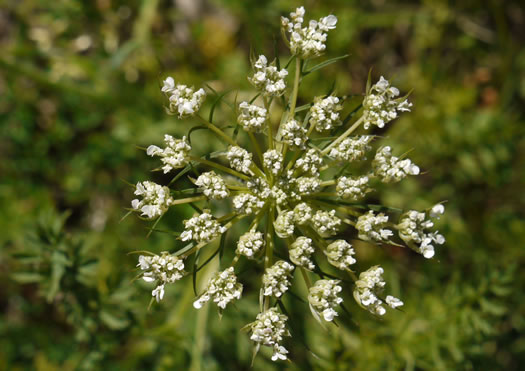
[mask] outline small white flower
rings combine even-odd
[[[355,177],[346,177],[342,176],[337,180],[336,191],[340,198],[356,201],[365,197],[366,193],[368,190],[368,183],[369,179],[367,176]]]
[[[199,110],[206,97],[206,94],[203,88],[195,91],[194,87],[189,87],[185,85],[175,85],[174,78],[168,77],[164,82],[161,91],[168,95],[169,99],[169,111],[173,114],[178,114],[180,119],[192,116]]]
[[[299,225],[303,225],[311,221],[313,212],[312,208],[306,203],[302,202],[304,203],[297,204],[293,210],[294,214],[294,222]]]
[[[263,130],[267,119],[267,109],[251,104],[247,102],[240,102],[239,107],[240,114],[238,117],[238,123],[242,126],[244,130],[251,132],[259,132]]]
[[[312,221],[313,226],[318,233],[323,236],[328,236],[337,234],[340,226],[341,226],[341,220],[335,215],[336,211],[334,210],[327,211],[323,210],[317,210],[313,216]]]
[[[146,181],[142,182],[138,182],[134,194],[142,197],[142,201],[137,199],[132,200],[132,205],[133,209],[141,211],[141,215],[151,219],[161,216],[166,212],[173,201],[168,187],[162,186],[150,181]]]
[[[379,266],[373,266],[366,271],[361,273],[358,280],[355,282],[354,297],[357,303],[365,309],[374,314],[382,316],[387,312],[383,305],[384,303],[378,296],[384,291],[385,283],[382,276],[385,271]],[[387,304],[392,308],[395,308],[404,304],[403,302],[396,298],[389,295],[386,299]]]
[[[290,19],[282,16],[281,20],[282,28],[290,34],[290,39],[289,41],[291,53],[297,55],[303,58],[310,58],[318,56],[322,54],[326,47],[327,31],[335,29],[337,22],[337,17],[331,15],[322,18],[317,21],[311,20],[307,27],[303,27],[304,16],[305,12],[304,7],[300,7],[294,12],[290,13]]]
[[[254,75],[248,78],[251,83],[266,96],[279,96],[283,94],[286,88],[286,85],[284,80],[288,74],[287,69],[278,70],[274,64],[268,65],[267,59],[264,55],[260,55],[254,65]]]
[[[316,267],[311,260],[311,256],[314,252],[311,239],[303,236],[300,236],[292,243],[289,249],[290,260],[295,264],[299,266],[303,267],[311,271]]]
[[[187,165],[191,148],[185,136],[181,139],[176,139],[171,136],[166,134],[164,137],[166,148],[162,149],[154,145],[150,145],[147,149],[147,154],[150,156],[157,156],[161,157],[161,160],[164,165],[162,168],[165,174],[174,169],[181,168]]]
[[[337,240],[329,244],[324,252],[330,264],[331,264],[339,269],[344,270],[350,269],[349,266],[356,263],[354,256],[355,252],[351,244],[350,244],[344,240]]]
[[[282,130],[282,140],[293,148],[304,149],[306,142],[308,138],[306,136],[307,132],[306,128],[302,127],[298,121],[292,119],[285,123]]]
[[[256,231],[252,230],[247,232],[240,237],[237,245],[236,254],[243,255],[250,259],[253,259],[256,253],[261,250],[265,243],[263,233]]]
[[[232,201],[234,209],[240,214],[248,215],[252,215],[258,211],[264,206],[265,200],[258,197],[250,193],[240,193],[234,197]]]
[[[375,125],[381,128],[398,116],[398,112],[410,111],[411,104],[408,100],[396,99],[399,95],[399,91],[396,87],[391,87],[388,81],[381,76],[380,80],[374,85],[371,88],[363,102],[364,114],[363,112],[364,122],[364,128],[368,129],[371,125]]]
[[[279,213],[274,223],[274,228],[277,235],[281,238],[286,238],[292,236],[294,231],[294,211],[285,211],[280,213]]]
[[[265,168],[270,172],[275,175],[279,174],[282,168],[283,161],[283,157],[281,153],[276,150],[267,150],[263,155],[263,159]]]
[[[332,321],[338,314],[334,308],[344,301],[339,295],[343,288],[339,284],[341,280],[318,280],[309,290],[308,300],[312,309],[321,314],[325,321]]]
[[[138,265],[142,271],[142,277],[145,282],[152,282],[157,281],[158,283],[157,287],[152,292],[152,296],[159,302],[164,297],[164,288],[165,284],[172,283],[181,279],[184,275],[184,263],[182,259],[176,256],[172,256],[167,252],[162,252],[161,255],[146,256],[140,255]]]
[[[272,361],[288,359],[286,355],[289,352],[280,344],[285,336],[290,336],[290,334],[286,327],[287,316],[278,312],[276,308],[271,308],[258,314],[255,321],[249,324],[252,332],[250,339],[258,344],[272,347],[274,352],[272,356]]]
[[[353,138],[346,138],[336,146],[331,149],[329,153],[329,156],[339,161],[351,161],[349,162],[365,159],[365,153],[371,149],[369,145],[373,137],[367,135]]]
[[[237,277],[235,275],[233,267],[230,267],[221,272],[216,272],[209,281],[206,290],[192,305],[197,309],[202,308],[203,304],[211,299],[216,303],[219,308],[224,309],[228,303],[236,299],[240,299],[243,289],[243,285],[237,281]]]
[[[291,279],[294,266],[287,262],[282,260],[279,260],[266,270],[263,276],[263,281],[262,292],[264,296],[273,296],[279,298],[287,291],[291,284],[290,278]]]
[[[391,230],[385,228],[389,218],[388,216],[382,213],[375,214],[371,209],[368,213],[359,216],[355,228],[359,231],[358,237],[363,240],[368,241],[375,241],[377,242],[388,241],[393,234]]]
[[[388,295],[385,300],[388,305],[392,308],[394,309],[400,306],[403,306],[404,304],[401,300],[397,298],[390,295]]]
[[[253,174],[250,168],[252,165],[252,154],[246,150],[240,147],[236,146],[230,146],[226,155],[232,169],[248,175],[252,175]]]
[[[200,187],[206,197],[217,200],[225,198],[229,196],[229,192],[223,178],[215,173],[214,171],[212,171],[201,174],[195,182],[198,187]]]
[[[390,146],[386,146],[378,150],[372,163],[375,175],[376,175],[380,178],[382,182],[387,183],[397,182],[409,175],[418,175],[420,171],[419,167],[414,164],[408,159],[404,159],[402,160],[392,155]]]
[[[297,191],[301,196],[309,195],[316,192],[320,189],[321,185],[321,180],[316,177],[300,177],[296,178],[294,184]]]
[[[330,130],[342,124],[339,114],[343,107],[340,103],[339,97],[331,96],[325,97],[327,98],[316,97],[313,105],[310,109],[310,124],[315,126],[315,128],[318,132],[322,132]]]
[[[434,225],[432,221],[428,219],[426,214],[415,210],[411,210],[401,216],[399,224],[395,227],[398,229],[400,238],[404,240],[410,246],[411,241],[419,245],[416,251],[422,254],[425,258],[429,259],[433,257],[435,253],[433,243],[442,244],[445,242],[445,238],[437,232],[431,232],[429,231]],[[437,214],[432,210],[437,206],[442,206],[437,204],[429,213],[430,217]],[[438,211],[444,212],[444,209],[438,208]]]
[[[209,210],[204,209],[202,214],[197,214],[190,219],[184,221],[185,230],[182,233],[180,237],[182,241],[193,240],[198,243],[202,242],[206,243],[210,242],[217,237],[226,231],[226,227],[221,226],[217,220],[213,218]]]
[[[295,169],[308,174],[315,176],[319,176],[319,170],[323,164],[322,155],[321,157],[317,149],[309,149],[303,156],[296,161],[294,168]]]
[[[430,216],[430,217],[434,218],[439,219],[440,216],[444,214],[445,208],[443,204],[435,204],[437,205],[433,206],[429,214]]]

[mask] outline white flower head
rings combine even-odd
[[[181,279],[185,275],[184,268],[184,263],[182,259],[176,256],[171,255],[167,252],[162,252],[161,255],[140,255],[138,266],[142,272],[142,279],[147,282],[152,282],[156,281],[158,285],[152,292],[152,296],[159,302],[164,297],[164,288],[165,284],[169,284]]]
[[[389,217],[382,213],[378,213],[376,216],[373,211],[369,209],[369,212],[358,217],[358,219],[355,228],[359,231],[358,237],[363,240],[367,241],[384,242],[388,241],[391,236],[393,236],[393,232],[385,227],[388,222]]]
[[[132,208],[136,210],[141,211],[141,215],[151,219],[158,217],[164,214],[172,203],[173,199],[170,194],[170,191],[168,187],[162,186],[150,181],[145,181],[143,182],[138,182],[134,194],[142,197],[142,201],[137,199],[132,200]]]
[[[340,239],[335,241],[328,245],[324,252],[327,257],[329,263],[339,269],[344,270],[349,270],[351,265],[356,263],[356,259],[354,258],[355,252],[351,244],[345,241]]]
[[[239,105],[239,110],[238,123],[242,126],[244,130],[251,132],[259,132],[264,129],[268,114],[266,109],[253,104],[249,104],[248,102],[241,102]]]
[[[318,132],[324,132],[333,129],[333,128],[342,124],[339,113],[343,108],[342,104],[340,104],[340,99],[332,95],[325,98],[319,97],[315,98],[313,106],[310,109],[310,124],[313,125]]]
[[[373,266],[366,271],[361,273],[358,280],[355,282],[354,297],[356,301],[359,305],[373,314],[381,316],[385,314],[386,310],[383,305],[384,303],[379,296],[382,294],[385,286],[385,282],[382,276],[385,271],[379,266]],[[403,305],[402,301],[390,295],[386,299],[386,304],[392,308],[395,308]]]
[[[312,223],[315,230],[322,236],[331,236],[337,234],[340,226],[341,226],[341,219],[335,216],[336,210],[325,211],[327,210],[317,210],[312,219]]]
[[[292,54],[300,56],[302,58],[310,58],[318,56],[322,54],[326,48],[327,31],[335,29],[337,22],[337,17],[330,15],[322,18],[317,21],[311,20],[307,27],[303,27],[304,17],[305,12],[304,7],[300,7],[294,12],[290,13],[290,19],[282,16],[281,21],[283,29],[290,35],[289,44]]]
[[[318,280],[309,290],[308,301],[313,311],[315,311],[322,316],[324,320],[329,322],[339,315],[335,309],[343,300],[339,295],[343,289],[339,284],[341,280]]]
[[[256,253],[264,247],[265,243],[263,233],[253,230],[251,230],[242,235],[239,239],[237,245],[236,254],[243,255],[250,259],[253,259]]]
[[[202,214],[197,214],[190,219],[184,221],[185,230],[181,233],[180,237],[182,241],[193,240],[198,243],[202,242],[206,243],[210,242],[217,237],[226,231],[226,227],[220,225],[218,221],[214,219],[209,210],[205,209]]]
[[[267,150],[263,155],[264,165],[266,169],[270,172],[275,175],[279,174],[282,169],[283,159],[282,153],[281,153],[276,150]]]
[[[196,179],[195,183],[203,192],[206,197],[217,200],[225,198],[229,196],[229,192],[225,182],[223,178],[215,173],[213,170],[209,172],[203,173]]]
[[[336,146],[331,149],[329,153],[329,156],[339,161],[348,161],[350,162],[365,159],[365,153],[371,149],[369,145],[373,137],[365,135],[366,136],[362,136],[353,138],[346,138]]]
[[[369,188],[368,187],[369,178],[367,176],[355,177],[347,177],[343,176],[343,177],[338,178],[337,182],[336,189],[338,196],[344,199],[349,199],[355,201],[359,200],[364,198]]]
[[[260,55],[256,62],[254,64],[254,75],[248,78],[251,83],[266,96],[279,96],[283,94],[286,88],[286,84],[284,80],[287,77],[288,73],[287,69],[278,70],[274,63],[268,65],[268,60],[264,55]]]
[[[307,151],[304,155],[297,160],[295,164],[294,169],[301,171],[301,172],[315,176],[319,176],[319,170],[323,164],[323,160],[318,150],[312,148]]]
[[[288,359],[286,355],[288,352],[281,344],[285,336],[290,336],[290,334],[286,327],[287,316],[278,312],[276,308],[273,307],[257,315],[256,320],[249,325],[252,333],[250,339],[260,345],[271,346],[274,352],[272,356],[272,361]]]
[[[367,129],[372,125],[382,128],[389,122],[398,117],[398,113],[401,112],[409,111],[412,104],[405,99],[396,99],[399,95],[399,91],[397,88],[390,86],[389,82],[381,76],[380,80],[368,91],[363,103],[364,113],[363,112],[364,122],[364,128]]]
[[[206,97],[205,91],[201,88],[196,91],[194,87],[189,87],[185,85],[175,84],[173,77],[168,77],[165,81],[161,90],[163,92],[169,97],[169,112],[172,114],[177,114],[181,119],[192,116],[198,112]]]
[[[286,122],[283,127],[282,132],[282,140],[286,143],[293,148],[305,149],[305,144],[308,138],[306,137],[307,131],[298,121],[292,119]]]
[[[408,159],[400,159],[392,155],[390,146],[385,146],[378,150],[372,163],[375,175],[379,177],[383,183],[389,183],[398,182],[403,179],[408,175],[418,175],[420,171],[419,167],[414,164]]]
[[[162,149],[154,145],[150,145],[147,149],[147,154],[150,156],[157,156],[161,157],[161,160],[164,165],[162,168],[165,174],[174,169],[181,168],[187,165],[191,148],[185,136],[181,139],[176,139],[171,136],[166,134],[164,137],[166,148]]]
[[[313,210],[307,203],[303,202],[301,203],[296,205],[293,211],[294,213],[294,222],[299,225],[303,225],[306,224],[311,221],[313,214]]]
[[[286,238],[292,236],[294,231],[294,211],[285,211],[280,213],[275,220],[274,226],[276,234],[281,238]]]
[[[295,264],[299,266],[303,267],[311,271],[314,270],[315,266],[311,260],[311,256],[314,252],[314,250],[311,239],[303,236],[300,236],[292,243],[289,249],[290,260]]]
[[[431,218],[441,214],[444,212],[444,208],[439,208],[443,205],[436,205],[428,213],[420,212],[413,210],[409,211],[401,216],[399,223],[396,227],[398,229],[400,238],[404,240],[408,245],[413,247],[412,243],[419,245],[414,248],[426,258],[429,259],[433,257],[435,253],[433,244],[443,244],[445,239],[438,231],[434,232],[429,231],[435,224],[427,216]],[[436,208],[438,209],[436,213]]]
[[[263,278],[262,294],[265,296],[273,296],[279,298],[288,290],[291,284],[292,272],[293,274],[294,267],[293,265],[283,260],[279,260],[270,267],[266,269]]]
[[[192,305],[197,309],[202,308],[203,304],[211,299],[212,301],[216,303],[219,308],[225,309],[226,305],[235,299],[240,299],[243,289],[243,285],[237,281],[237,277],[235,275],[233,267],[230,267],[225,270],[220,272],[216,272],[210,279],[206,288],[206,290]]]
[[[252,175],[254,173],[249,169],[252,165],[252,160],[253,154],[244,149],[238,146],[230,146],[226,155],[229,162],[231,168],[235,170],[248,175]]]

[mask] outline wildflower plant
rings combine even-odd
[[[183,245],[160,255],[140,255],[138,264],[143,280],[155,283],[151,294],[158,302],[163,298],[165,287],[189,275],[196,276],[200,269],[213,258],[219,257],[225,269],[212,275],[206,288],[197,295],[194,305],[198,310],[208,301],[214,302],[220,311],[242,296],[243,288],[242,279],[238,277],[238,263],[260,265],[263,272],[260,278],[260,314],[247,326],[257,351],[261,345],[273,348],[272,360],[286,359],[288,351],[283,345],[284,337],[289,336],[286,310],[281,300],[292,288],[293,276],[298,274],[308,288],[308,304],[313,315],[319,322],[332,322],[339,314],[344,301],[352,293],[358,305],[379,317],[386,313],[385,305],[393,309],[403,305],[402,301],[390,295],[384,297],[383,267],[375,266],[358,273],[355,247],[351,241],[357,239],[369,244],[404,245],[427,258],[434,257],[434,245],[444,243],[444,237],[433,229],[433,219],[444,213],[444,207],[440,203],[424,211],[399,212],[394,209],[366,203],[366,197],[381,183],[394,183],[419,173],[419,167],[403,156],[395,157],[392,147],[376,145],[370,128],[382,128],[401,114],[410,110],[411,103],[383,77],[373,84],[369,76],[363,100],[356,108],[345,106],[345,98],[332,91],[318,96],[311,102],[298,106],[298,94],[302,79],[309,74],[340,59],[339,57],[308,67],[317,58],[325,53],[327,33],[336,28],[337,18],[333,15],[304,23],[305,10],[301,7],[282,20],[282,33],[292,55],[283,67],[278,58],[270,62],[264,54],[252,59],[253,72],[248,79],[256,91],[250,100],[226,102],[232,109],[231,121],[222,123],[214,121],[215,105],[226,99],[208,87],[208,92],[176,83],[172,77],[167,77],[161,90],[167,97],[168,112],[182,119],[193,119],[213,133],[223,146],[222,150],[203,156],[193,155],[190,140],[191,131],[180,139],[165,134],[165,149],[152,145],[147,148],[147,155],[160,157],[163,172],[173,174],[173,180],[166,186],[147,181],[137,183],[131,211],[157,223],[164,214],[178,205],[190,204],[199,212],[183,222],[184,231],[177,236]],[[216,241],[220,241],[218,250],[201,267],[184,263]],[[218,96],[207,118],[200,112],[208,93]],[[226,236],[238,224],[247,228],[239,235],[230,237],[237,242],[226,246]],[[183,190],[179,185],[185,176],[196,186]],[[323,272],[321,266],[332,266],[335,274]],[[274,110],[283,113],[279,119],[269,114]],[[214,216],[211,209],[219,209]]]

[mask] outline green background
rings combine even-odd
[[[0,0],[0,281],[0,369],[74,370],[79,369],[237,370],[250,369],[251,343],[247,334],[239,331],[257,312],[256,280],[245,284],[252,291],[220,319],[211,309],[205,329],[206,312],[192,310],[193,289],[190,278],[169,287],[164,301],[148,310],[151,287],[135,279],[136,250],[164,251],[173,247],[173,236],[157,232],[146,238],[148,224],[132,216],[120,222],[133,196],[129,183],[150,179],[163,183],[168,178],[148,172],[158,164],[136,147],[161,142],[163,134],[184,135],[192,124],[166,115],[159,86],[167,75],[198,87],[205,81],[221,92],[229,89],[250,90],[248,81],[250,48],[270,56],[287,54],[279,34],[279,17],[304,4],[308,19],[335,13],[340,23],[329,35],[325,59],[349,53],[347,58],[306,78],[298,98],[303,103],[329,90],[334,80],[339,94],[362,94],[370,67],[374,78],[384,75],[403,91],[411,91],[412,110],[381,133],[398,153],[411,150],[410,157],[425,173],[379,191],[380,202],[396,207],[423,209],[446,199],[446,213],[439,225],[447,240],[431,261],[402,248],[371,248],[359,253],[358,259],[369,265],[382,264],[389,288],[406,303],[402,311],[392,311],[379,321],[350,303],[351,317],[339,328],[326,332],[313,320],[304,304],[290,307],[294,336],[286,342],[294,363],[272,363],[266,350],[258,356],[252,369],[331,370],[474,370],[519,369],[525,360],[525,309],[523,265],[525,261],[525,47],[525,10],[519,1],[351,1],[233,1]],[[158,228],[179,231],[181,222],[193,213],[182,206],[164,217]],[[201,140],[196,147],[203,152],[214,149],[213,141]]]

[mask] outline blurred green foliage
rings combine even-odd
[[[149,295],[145,284],[134,282],[136,257],[127,253],[138,250],[160,251],[170,249],[174,242],[169,234],[155,233],[146,240],[147,226],[132,217],[118,223],[133,195],[125,180],[132,182],[149,178],[159,182],[167,181],[162,175],[145,173],[156,166],[136,147],[159,142],[163,134],[182,135],[189,127],[165,114],[159,84],[168,73],[188,84],[207,82],[217,90],[239,89],[241,95],[248,90],[249,49],[272,56],[276,39],[279,56],[287,53],[279,39],[279,16],[303,4],[312,19],[332,12],[339,17],[338,28],[329,35],[327,58],[349,53],[349,57],[305,78],[300,99],[305,102],[334,83],[339,94],[362,94],[369,68],[376,78],[383,74],[404,91],[412,90],[413,111],[390,125],[384,134],[399,154],[412,149],[411,157],[426,173],[383,190],[374,201],[402,208],[424,208],[444,199],[448,210],[439,227],[448,242],[431,261],[399,248],[357,248],[362,265],[383,264],[392,293],[405,300],[404,312],[392,312],[379,322],[345,298],[349,312],[337,332],[325,332],[300,305],[285,301],[292,325],[292,364],[273,364],[264,352],[255,360],[254,369],[384,370],[519,369],[525,360],[525,297],[525,278],[520,269],[525,262],[525,44],[525,9],[519,1],[351,1],[215,0],[131,1],[113,0],[79,1],[0,0],[0,162],[0,244],[0,314],[0,369],[177,369],[234,370],[249,369],[252,343],[238,329],[255,318],[256,298],[241,301],[238,307],[226,311],[221,321],[210,311],[206,330],[199,327],[207,313],[192,311],[193,289],[189,279],[169,288],[164,302],[148,311]],[[158,228],[174,231],[192,211],[182,208],[165,216]],[[212,141],[194,140],[203,152],[214,148]],[[250,273],[240,276],[250,286]]]

